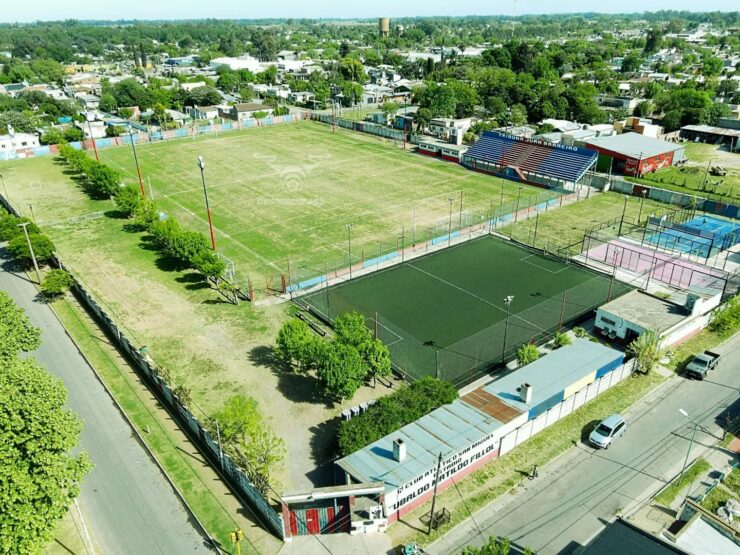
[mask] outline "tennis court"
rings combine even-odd
[[[512,359],[517,347],[524,342],[544,340],[562,324],[566,325],[605,302],[610,293],[610,279],[587,269],[545,256],[492,236],[486,236],[338,285],[321,289],[298,300],[324,320],[329,322],[342,313],[355,310],[364,314],[371,329],[377,330],[377,336],[390,347],[394,367],[412,380],[429,374],[461,385],[475,379],[503,359]],[[612,298],[628,291],[628,286],[615,282],[611,291]],[[507,327],[507,307],[503,299],[513,295]]]
[[[688,221],[677,223],[664,218],[650,218],[647,224],[645,242],[673,252],[679,252],[709,258],[733,246],[740,241],[740,224],[732,221],[708,215],[699,215]]]

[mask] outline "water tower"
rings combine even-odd
[[[380,37],[385,38],[389,37],[390,27],[390,18],[379,18],[379,31]]]

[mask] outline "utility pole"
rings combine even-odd
[[[29,222],[23,222],[17,225],[23,228],[24,233],[26,238],[29,249],[30,254],[37,277],[39,285],[41,284],[42,280],[40,272],[31,241],[27,229],[28,224],[29,226]]]
[[[92,130],[90,121],[91,120],[87,119],[88,128],[95,155],[96,161],[100,162],[99,161],[99,156]]]
[[[462,231],[462,218],[463,200],[463,196],[464,192],[462,189],[460,192],[459,218],[459,222],[458,229]]]
[[[624,198],[624,202],[623,209],[620,221],[619,230],[618,234],[620,237],[622,233],[622,229],[625,217],[628,198],[626,195]]]
[[[431,534],[432,525],[434,520],[434,513],[436,501],[437,490],[438,486],[442,460],[442,453],[440,452],[438,456],[438,464],[436,472],[431,511],[430,516],[428,530],[428,535]]]
[[[518,219],[518,214],[520,203],[521,193],[523,189],[524,188],[520,186],[519,188],[516,206],[515,217],[515,222],[513,223],[517,223]]]
[[[681,483],[682,478],[685,472],[693,443],[695,438],[696,430],[698,426],[694,419],[689,416],[687,412],[683,409],[679,409],[679,413],[689,419],[692,424],[693,428],[691,437],[688,449],[679,478],[677,483]],[[687,495],[688,498],[688,492]]]
[[[643,189],[642,193],[641,203],[640,201],[640,206],[637,223],[639,224],[641,220],[641,216],[643,208],[644,201],[648,192],[647,189]]]
[[[214,231],[212,223],[212,219],[207,192],[206,182],[204,170],[205,170],[205,162],[202,156],[199,156],[197,159],[198,166],[200,169],[201,176],[207,214],[210,232],[210,236],[212,245],[212,250],[216,252],[216,245]]]
[[[142,198],[146,198],[144,186],[137,154],[135,144],[135,140],[132,131],[131,125],[129,125],[129,135],[132,147],[134,159],[135,161],[137,172],[140,188],[140,193]]]

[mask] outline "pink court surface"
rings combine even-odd
[[[723,291],[727,277],[726,272],[699,264],[678,256],[669,254],[658,250],[620,239],[616,239],[606,243],[601,243],[597,246],[582,253],[585,261],[597,261],[629,271],[640,276],[650,275],[650,280],[660,282],[681,289],[693,287]]]

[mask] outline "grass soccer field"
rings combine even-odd
[[[320,269],[345,267],[350,260],[347,224],[351,224],[351,249],[353,262],[395,248],[400,235],[407,244],[439,235],[439,228],[465,226],[484,221],[492,207],[520,200],[523,207],[537,196],[539,203],[556,194],[526,185],[520,192],[517,184],[466,170],[460,166],[411,154],[375,138],[343,130],[332,133],[331,127],[311,122],[253,129],[243,132],[139,145],[137,151],[145,184],[164,211],[177,217],[187,228],[208,233],[200,174],[196,164],[197,155],[205,158],[209,198],[213,214],[218,250],[236,263],[238,273],[252,278],[258,288],[266,275],[277,278],[291,267],[290,281],[298,281],[307,275],[323,273]],[[100,151],[101,160],[120,171],[127,182],[136,183],[136,171],[131,149],[122,147]]]
[[[562,324],[566,325],[606,301],[610,293],[610,279],[583,268],[541,255],[492,236],[485,236],[340,285],[322,289],[299,299],[323,318],[329,320],[349,310],[358,310],[366,316],[368,324],[389,347],[395,367],[413,379],[426,375],[436,375],[461,385],[479,376],[492,365],[511,358],[520,344],[544,339]],[[611,290],[612,299],[630,290],[627,286],[614,281]],[[506,326],[507,308],[503,299],[510,295],[514,297],[510,305],[510,319]]]

